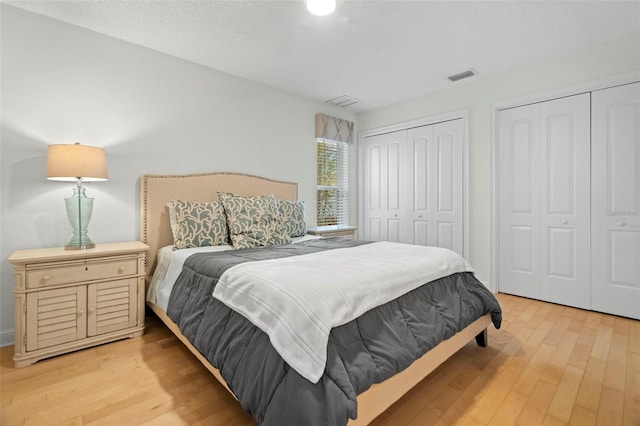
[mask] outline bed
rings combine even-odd
[[[151,285],[158,262],[157,254],[174,244],[174,236],[172,232],[167,203],[172,200],[188,200],[194,202],[205,202],[216,200],[219,193],[229,193],[238,196],[253,196],[272,194],[276,199],[294,202],[298,199],[296,183],[279,181],[245,174],[224,172],[183,175],[142,175],[140,192],[141,204],[141,240],[150,246],[146,264],[147,285]],[[378,383],[368,383],[365,390],[354,395],[352,401],[345,397],[350,407],[336,409],[335,417],[325,418],[321,423],[336,424],[363,425],[369,423],[462,347],[475,338],[479,346],[486,346],[487,327],[492,323],[499,328],[501,317],[499,306],[491,295],[495,304],[490,309],[467,320],[468,324],[418,357],[407,366],[402,364],[400,371]],[[260,403],[246,402],[245,394],[257,393],[256,389],[246,390],[247,380],[239,383],[234,370],[230,372],[229,361],[225,367],[218,369],[211,360],[219,359],[219,355],[214,354],[213,350],[203,348],[202,337],[195,337],[180,317],[185,318],[201,317],[205,309],[195,315],[185,311],[182,306],[176,307],[176,300],[181,300],[179,296],[173,296],[181,291],[192,291],[175,289],[171,293],[174,301],[171,309],[151,298],[147,303],[152,310],[207,368],[213,375],[243,406],[248,411],[253,410],[252,406]],[[317,241],[301,239],[300,244],[285,244],[281,250],[289,251],[288,246],[296,246],[295,250],[321,255],[329,250],[371,250],[375,246],[377,251],[382,249],[374,244],[352,243],[341,239]],[[282,371],[274,374],[284,383],[299,383],[303,385],[298,393],[312,395],[315,389],[313,383],[308,383],[276,355],[268,355],[276,360]],[[434,280],[431,286],[424,285],[413,291],[432,291],[422,289],[446,285],[443,280],[456,279],[457,285],[466,280],[475,280],[470,273],[462,271],[440,280]],[[186,262],[194,262],[201,256],[204,262],[204,253],[186,257]],[[265,424],[276,424],[289,417],[281,417],[280,420],[265,420]],[[339,404],[330,401],[325,403],[324,410]],[[226,317],[242,317],[231,309],[231,314],[225,313]],[[237,327],[242,330],[255,326],[249,323]],[[214,300],[210,303],[218,303],[216,311],[227,307]],[[257,249],[248,249],[248,254],[263,253]],[[272,348],[260,348],[261,352],[272,353]],[[341,378],[330,377],[330,382],[341,382]],[[249,262],[243,266],[270,262],[271,260],[263,262]],[[334,328],[330,337],[330,344],[334,345]],[[223,287],[216,285],[220,277],[216,277],[212,288]],[[261,383],[262,388],[269,388],[269,383]],[[328,363],[324,374],[329,374],[330,367]],[[340,357],[330,358],[329,362],[333,363],[335,358],[340,362]],[[324,383],[324,376],[315,384]],[[181,273],[180,278],[185,281],[184,275],[190,275]],[[287,374],[287,380],[281,378],[282,374]],[[278,399],[270,394],[267,399]],[[489,293],[481,284],[483,293]],[[412,292],[406,298],[410,299],[414,297]],[[251,331],[251,336],[257,335],[255,331]],[[245,251],[236,249],[237,254]],[[327,249],[326,245],[336,245]],[[287,382],[289,376],[295,377]],[[343,330],[345,325],[336,329]],[[286,416],[295,416],[287,412]],[[258,416],[258,422],[264,419]],[[333,349],[326,351],[333,354]],[[395,299],[388,303],[396,303]],[[180,282],[175,285],[180,288]],[[427,299],[433,296],[425,295]],[[183,329],[177,323],[183,324]],[[350,413],[347,417],[343,413]],[[314,253],[319,250],[323,253]],[[262,378],[266,382],[270,380]]]

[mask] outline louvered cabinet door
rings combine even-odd
[[[86,286],[73,287],[47,290],[27,294],[26,310],[31,314],[27,317],[26,350],[31,351],[46,348],[82,339],[87,336],[86,317]]]
[[[87,335],[94,336],[136,326],[137,322],[137,279],[134,278],[88,285],[87,296]]]

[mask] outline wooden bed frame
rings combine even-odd
[[[209,201],[217,199],[217,191],[231,192],[238,195],[251,195],[274,194],[278,199],[297,200],[297,183],[279,181],[246,174],[221,172],[183,175],[143,175],[140,180],[141,212],[141,240],[150,246],[146,262],[146,281],[148,285],[156,265],[156,255],[159,249],[173,243],[170,227],[166,202],[173,199],[180,199],[192,201]],[[358,396],[358,420],[350,420],[348,425],[366,425],[372,421],[440,365],[475,337],[479,345],[486,346],[486,328],[491,322],[490,315],[484,315],[448,340],[444,341],[417,360],[406,369],[381,383],[375,384],[369,389]],[[225,387],[233,395],[231,391],[219,372],[184,336],[163,310],[153,303],[147,302],[151,309]]]

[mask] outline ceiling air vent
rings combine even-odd
[[[333,104],[342,107],[347,107],[355,104],[359,102],[358,100],[352,97],[345,95],[344,95],[325,101],[325,102]]]
[[[455,75],[449,76],[448,79],[453,82],[457,81],[471,77],[478,74],[477,73],[474,69],[470,69],[468,70]]]

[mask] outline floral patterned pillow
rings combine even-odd
[[[166,203],[168,210],[170,222],[170,226],[174,242],[175,242],[176,238],[176,233],[177,223],[175,210],[174,205],[174,201],[170,201]]]
[[[174,232],[174,246],[178,249],[194,247],[211,246],[226,244],[228,243],[227,232],[227,223],[224,209],[221,202],[217,201],[211,202],[195,202],[180,200],[173,200],[169,203],[173,205],[173,211],[175,223],[172,223],[172,228]],[[170,219],[172,215],[170,210]]]
[[[304,202],[302,201],[279,200],[278,204],[280,216],[281,216],[285,232],[291,237],[305,236],[306,232],[306,224],[304,214]]]
[[[284,230],[278,208],[278,201],[273,195],[244,197],[236,196],[226,193],[218,193],[218,197],[224,206],[233,247],[238,249],[274,245],[286,244],[292,241]]]

